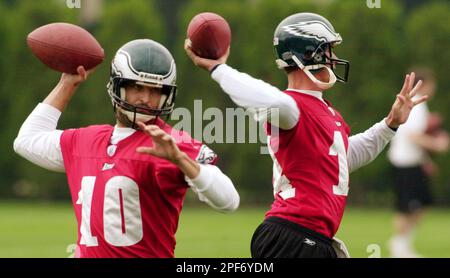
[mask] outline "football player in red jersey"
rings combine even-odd
[[[287,17],[276,28],[273,41],[277,58],[276,62],[279,68],[284,69],[287,75],[288,87],[284,92],[260,80],[255,79],[226,65],[229,52],[217,60],[210,60],[199,57],[190,49],[189,42],[185,43],[186,52],[196,65],[210,71],[212,76],[235,103],[256,112],[254,118],[267,122],[267,130],[270,153],[274,162],[273,173],[274,201],[263,222],[254,233],[251,244],[252,257],[275,257],[292,258],[315,257],[347,257],[348,253],[343,243],[334,238],[342,219],[349,188],[349,173],[369,163],[380,153],[394,135],[397,127],[406,121],[412,108],[427,99],[423,97],[412,100],[420,85],[420,81],[413,89],[414,73],[408,74],[388,116],[363,133],[351,136],[349,127],[340,114],[323,96],[323,91],[332,87],[336,81],[347,82],[350,62],[335,57],[334,48],[343,40],[328,20],[318,14],[308,13],[299,13]],[[270,113],[273,108],[278,109],[278,113]],[[338,69],[342,69],[342,74],[338,74]]]
[[[216,156],[211,149],[190,137],[186,132],[177,131],[163,121],[159,116],[170,115],[174,107],[176,91],[176,66],[171,54],[164,46],[152,40],[142,39],[129,42],[120,48],[112,62],[108,92],[111,98],[117,120],[115,125],[96,125],[83,128],[62,130],[56,130],[58,120],[79,85],[87,79],[89,73],[81,65],[76,75],[63,74],[58,84],[43,102],[39,104],[24,122],[14,143],[15,151],[30,161],[45,168],[66,173],[78,224],[78,238],[75,257],[174,257],[175,236],[186,190],[191,187],[205,203],[220,211],[234,211],[239,205],[239,196],[230,179],[215,166]]]

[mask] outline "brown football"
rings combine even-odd
[[[27,43],[34,55],[43,63],[56,71],[73,74],[77,73],[77,67],[81,65],[87,70],[91,69],[100,64],[104,59],[104,50],[95,38],[87,31],[79,26],[67,23],[53,23],[37,28],[27,36]]]
[[[219,58],[225,54],[231,42],[231,30],[229,25],[225,19],[219,15],[214,13],[206,12],[196,15],[190,22],[187,31],[187,36],[191,43],[191,49],[199,56],[204,58],[215,59]]]

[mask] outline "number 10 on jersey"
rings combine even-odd
[[[105,240],[110,244],[114,246],[130,246],[139,242],[143,238],[143,233],[141,211],[139,197],[139,188],[136,182],[129,178],[124,176],[116,176],[108,180],[105,185],[103,212],[103,231]],[[91,228],[92,223],[91,220],[93,195],[96,176],[85,176],[82,180],[78,200],[76,204],[82,205],[81,212],[81,219],[80,232],[82,236],[80,240],[80,244],[88,246],[98,246],[97,236],[93,235]]]

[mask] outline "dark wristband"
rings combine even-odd
[[[216,70],[218,66],[223,65],[219,63],[220,64],[216,64],[210,71],[211,74]]]
[[[395,132],[399,129],[397,128],[399,127],[395,128],[388,126],[389,128]]]

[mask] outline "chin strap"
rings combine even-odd
[[[325,90],[330,88],[335,84],[337,80],[336,76],[332,70],[328,67],[324,65],[316,65],[304,66],[302,62],[294,55],[293,54],[292,58],[299,68],[304,71],[307,76],[316,84],[319,89]],[[319,80],[312,74],[310,70],[314,70],[321,69],[323,68],[327,69],[327,70],[329,74],[329,82],[324,82]]]

